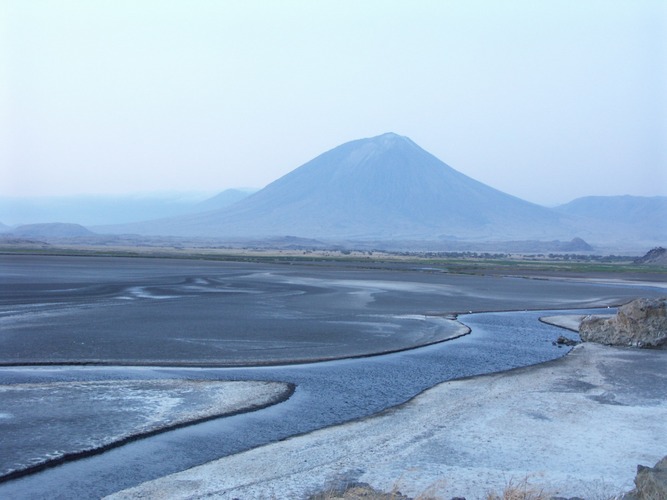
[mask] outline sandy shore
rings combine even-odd
[[[488,491],[500,491],[509,483],[526,479],[555,495],[600,498],[631,489],[637,464],[652,465],[667,453],[667,351],[625,349],[586,344],[576,347],[567,357],[549,363],[508,372],[443,383],[403,405],[370,418],[322,430],[238,454],[117,493],[112,499],[145,498],[304,498],[310,493],[358,481],[388,492],[394,488],[413,496],[428,490],[445,500],[460,495],[469,499],[483,498]]]

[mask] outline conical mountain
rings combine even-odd
[[[433,240],[442,238],[511,239],[574,237],[563,224],[564,215],[501,192],[462,174],[421,148],[408,138],[390,132],[376,137],[349,142],[326,152],[230,207],[205,213],[136,225],[125,230],[147,234],[229,237],[259,237],[288,235],[326,239],[424,239]]]

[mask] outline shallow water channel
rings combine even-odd
[[[515,368],[543,362],[565,355],[569,349],[556,347],[552,342],[560,335],[577,336],[562,329],[538,322],[540,316],[556,314],[552,311],[482,313],[460,316],[458,320],[472,328],[472,333],[459,339],[399,353],[366,358],[274,367],[246,368],[221,368],[45,367],[0,369],[0,381],[4,383],[125,379],[179,378],[217,380],[277,380],[297,384],[296,392],[288,401],[259,411],[218,419],[167,432],[131,443],[91,457],[70,462],[25,477],[0,484],[0,498],[95,498],[222,457],[324,427],[368,416],[405,402],[421,392],[443,381]],[[74,426],[73,432],[87,432]],[[569,313],[582,314],[581,309]],[[609,308],[599,312],[610,313]]]

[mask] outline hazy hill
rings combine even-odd
[[[220,209],[231,205],[247,197],[257,190],[245,189],[228,189],[214,196],[196,204],[189,209],[188,210],[189,213],[197,213]]]
[[[232,204],[249,195],[251,191],[246,190],[228,189],[210,198],[184,193],[106,196],[66,196],[60,197],[0,198],[0,217],[3,221],[13,224],[49,223],[64,221],[91,226],[96,225],[128,223],[175,216],[219,209]]]
[[[45,223],[43,224],[34,224],[24,225],[11,229],[10,235],[18,237],[30,237],[53,238],[66,238],[90,236],[95,233],[78,224],[64,223]]]
[[[377,137],[352,141],[332,149],[275,181],[263,189],[228,208],[201,214],[111,228],[115,232],[192,236],[243,237],[258,237],[290,235],[326,239],[440,239],[465,238],[492,240],[573,238],[579,236],[568,216],[503,193],[458,172],[418,146],[408,138],[389,133]]]
[[[578,198],[569,203],[556,207],[557,212],[586,219],[594,225],[605,228],[609,231],[615,231],[619,237],[625,235],[638,240],[667,242],[667,197],[662,196],[650,197],[627,196],[594,196]]]

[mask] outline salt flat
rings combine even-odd
[[[587,344],[577,347],[570,355],[552,362],[502,373],[446,382],[428,390],[402,406],[362,420],[329,428],[232,456],[111,495],[109,499],[162,498],[303,498],[312,492],[355,481],[366,482],[379,489],[388,491],[397,486],[404,494],[416,495],[430,488],[444,499],[462,495],[469,499],[483,498],[489,490],[500,491],[511,481],[517,483],[524,479],[560,496],[602,497],[631,489],[637,464],[652,465],[667,452],[667,351],[628,349]]]
[[[98,380],[90,381],[7,384],[0,385],[0,442],[5,451],[0,457],[0,477],[15,476],[22,472],[39,470],[43,466],[86,455],[129,441],[181,426],[217,417],[255,410],[282,401],[291,395],[292,389],[289,384],[275,382],[253,381],[136,380]]]

